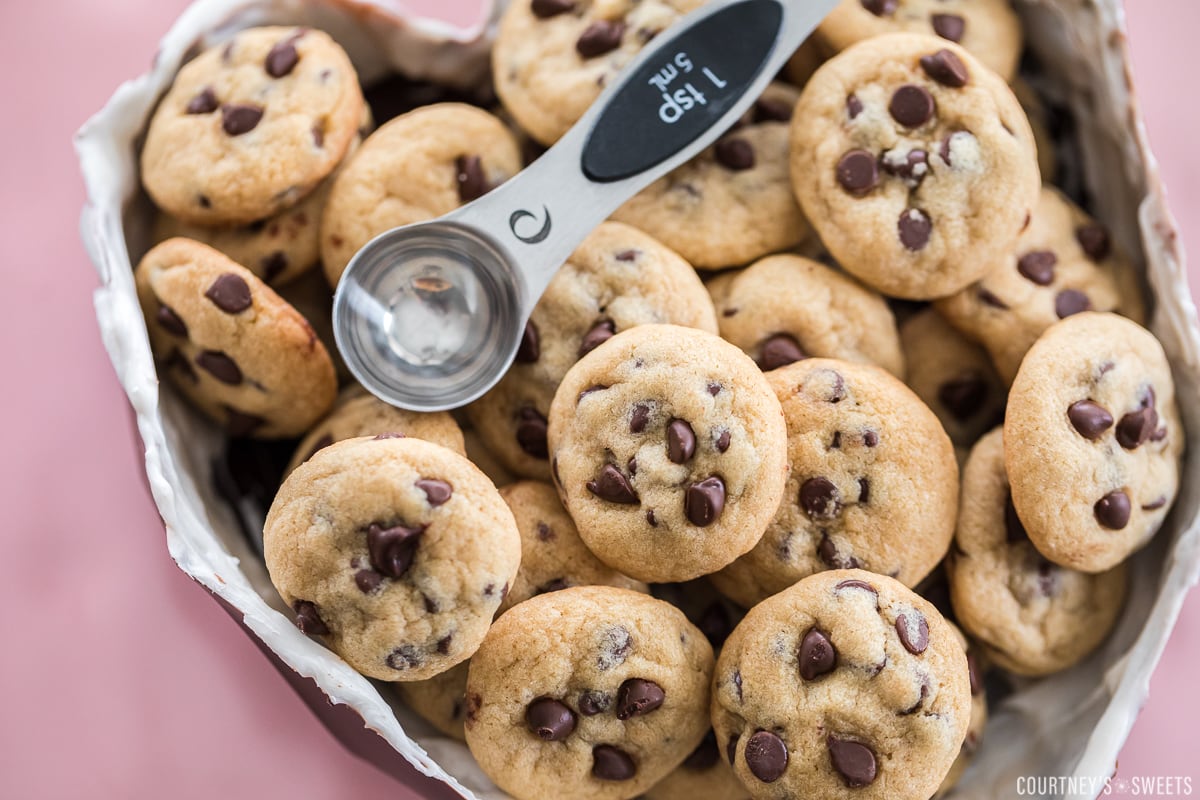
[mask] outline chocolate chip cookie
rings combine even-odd
[[[644,583],[631,579],[603,563],[584,545],[572,520],[563,507],[553,486],[538,481],[520,481],[500,489],[500,493],[512,511],[522,540],[522,556],[520,570],[500,608],[500,614],[534,596],[575,586],[607,585],[647,593],[649,588]]]
[[[315,453],[336,442],[351,438],[388,433],[413,437],[441,445],[462,455],[466,455],[462,431],[448,412],[420,413],[397,408],[380,400],[358,386],[352,386],[342,392],[330,413],[309,431],[299,444],[287,469],[288,474]]]
[[[752,609],[727,642],[719,657],[714,678],[712,715],[718,743],[752,797],[762,800],[812,796],[901,800],[927,800],[939,786],[959,752],[970,720],[971,696],[966,655],[954,632],[932,605],[892,579],[858,570],[836,570],[811,576]]]
[[[397,694],[412,711],[428,722],[438,731],[454,739],[465,742],[466,688],[470,659],[426,680],[392,683]]]
[[[653,37],[702,4],[704,0],[513,0],[501,19],[492,53],[492,65],[496,91],[507,110],[529,134],[547,147],[559,139],[585,112],[602,91]]]
[[[1094,573],[1107,571],[1147,543],[1160,527],[1175,498],[1185,440],[1175,400],[1174,382],[1162,346],[1149,331],[1115,314],[1084,312],[1060,321],[1046,331],[1026,355],[1010,392],[1004,426],[1005,463],[1017,515],[1033,544],[1047,559],[1068,568]]]
[[[1036,205],[1040,186],[1033,135],[1024,113],[1007,85],[962,48],[941,38],[916,34],[887,34],[855,44],[823,65],[805,87],[796,110],[792,130],[792,175],[794,188],[804,212],[825,245],[843,267],[884,294],[909,299],[928,299],[952,294],[986,274],[1008,255]]]
[[[888,33],[905,32],[933,35],[960,45],[1005,80],[1013,79],[1021,53],[1023,36],[1019,19],[1008,0],[842,0],[841,4],[830,13],[817,29],[815,36],[826,49],[838,52],[862,40]]]
[[[1030,223],[1011,253],[983,277],[962,290],[935,303],[939,311],[956,327],[985,346],[1002,378],[1011,384],[1025,354],[1045,329],[1064,317],[1087,310],[1106,311],[1122,310],[1125,303],[1116,275],[1133,268],[1112,244],[1106,230],[1054,188],[1045,187]],[[1134,309],[1141,307],[1136,295],[1127,301]]]
[[[275,215],[303,199],[341,161],[359,130],[365,107],[356,72],[344,50],[324,32],[303,28],[265,27],[243,30],[223,44],[212,47],[181,68],[150,122],[141,154],[141,181],[156,205],[181,220],[202,225],[247,224]]]
[[[636,796],[667,775],[696,749],[709,727],[708,705],[713,656],[706,639],[677,609],[646,595],[614,587],[576,587],[535,597],[511,609],[496,621],[472,660],[468,678],[466,741],[484,773],[517,800],[622,800]]]
[[[908,370],[906,383],[935,414],[962,457],[981,436],[1003,420],[1007,389],[992,365],[987,353],[982,347],[966,338],[933,309],[926,307],[900,324],[899,334]]]
[[[517,173],[523,164],[516,138],[500,120],[482,109],[460,103],[444,103],[423,107],[389,121],[369,136],[335,179],[320,224],[322,266],[331,285],[335,287],[350,260],[359,249],[377,235],[391,228],[437,218],[479,197]]]
[[[736,347],[711,334],[681,326],[643,325],[617,334],[584,357],[567,373],[551,405],[548,438],[554,476],[561,496],[585,543],[602,561],[632,577],[657,582],[688,580],[721,568],[755,545],[773,516],[787,479],[786,430],[778,399],[756,364]]]
[[[1058,566],[1041,555],[1032,545],[1014,508],[1005,471],[1003,431],[997,428],[977,443],[964,469],[962,502],[952,554],[947,563],[953,605],[960,624],[986,647],[989,657],[1000,666],[1018,674],[1040,676],[1063,670],[1079,662],[1105,639],[1123,607],[1127,584],[1127,569],[1124,562],[1101,574],[1089,574]]]
[[[551,480],[546,437],[547,417],[554,394],[567,371],[577,360],[616,333],[646,323],[672,323],[717,333],[717,324],[711,301],[697,275],[687,262],[647,234],[622,223],[603,223],[588,236],[555,275],[530,316],[519,352],[505,377],[482,398],[467,408],[468,416],[491,452],[516,474],[542,480]]]
[[[157,245],[144,256],[134,273],[138,293],[159,370],[194,404],[233,435],[272,438],[296,436],[307,430],[334,402],[337,386],[333,363],[311,326],[298,312],[249,271],[205,244],[177,237]]]
[[[883,297],[853,279],[816,261],[795,255],[769,256],[740,271],[723,273],[707,283],[717,312],[720,336],[740,347],[766,371],[813,356],[875,364],[902,378],[906,367],[893,315]]]
[[[793,194],[790,179],[790,122],[799,91],[783,83],[773,84],[743,121],[714,145],[644,189],[615,212],[612,218],[640,227],[682,255],[698,269],[721,269],[746,263],[769,254],[797,246],[807,234],[808,226]]]
[[[337,442],[317,452],[286,478],[268,513],[264,529],[264,553],[269,576],[303,632],[319,638],[358,671],[369,677],[392,681],[423,680],[447,670],[473,655],[520,566],[520,537],[511,513],[490,481],[464,457],[440,445],[387,433]]]
[[[876,366],[825,359],[807,359],[767,373],[767,380],[782,405],[787,426],[786,443],[790,470],[783,498],[765,534],[751,551],[709,578],[717,588],[746,608],[816,572],[833,569],[860,568],[891,576],[913,587],[942,559],[952,539],[958,502],[958,470],[952,445],[934,414],[899,380]]]

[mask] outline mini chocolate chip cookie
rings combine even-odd
[[[548,439],[554,477],[562,499],[587,546],[605,563],[641,581],[685,581],[717,570],[754,547],[778,507],[787,475],[786,430],[778,399],[756,364],[736,347],[709,333],[673,325],[643,325],[617,334],[580,360],[566,375],[551,404]]]
[[[1123,562],[1108,571],[1093,575],[1061,567],[1047,560],[1035,549],[1013,507],[1004,462],[1003,430],[997,429],[978,441],[964,469],[962,499],[954,547],[947,564],[952,600],[959,623],[986,647],[990,659],[1004,668],[1021,675],[1040,676],[1066,669],[1082,660],[1104,640],[1115,623],[1125,600],[1128,572]]]
[[[342,160],[359,130],[365,107],[356,72],[344,50],[324,32],[303,28],[265,27],[244,30],[225,43],[212,47],[181,68],[150,122],[141,154],[142,183],[157,206],[183,221],[204,225],[247,224],[270,217],[299,202]]]
[[[615,212],[612,218],[641,228],[681,254],[698,269],[712,270],[742,265],[763,256],[799,245],[809,229],[792,191],[790,177],[790,119],[800,91],[779,82],[772,85],[742,122],[713,146],[644,189]]]
[[[1004,426],[1005,464],[1017,515],[1032,543],[1047,559],[1064,567],[1092,573],[1106,572],[1146,544],[1160,527],[1176,496],[1185,437],[1176,405],[1174,383],[1161,343],[1143,327],[1114,314],[1083,312],[1056,323],[1029,349],[1010,391]]]
[[[411,681],[430,678],[469,658],[481,642],[520,565],[520,537],[511,513],[490,481],[464,457],[440,445],[388,433],[340,441],[319,451],[286,478],[268,513],[264,529],[264,556],[272,581],[303,632],[318,637],[360,673],[380,680]]]
[[[952,327],[933,309],[926,307],[900,324],[899,334],[908,370],[906,383],[938,418],[963,460],[970,447],[985,433],[1003,420],[1007,388],[996,372],[985,350]]]
[[[807,359],[767,373],[767,380],[782,405],[787,426],[786,443],[790,470],[782,502],[758,544],[748,553],[710,577],[716,588],[747,608],[818,571],[834,569],[861,568],[893,577],[913,587],[939,563],[952,539],[958,503],[958,471],[952,444],[934,414],[899,380],[876,366],[825,359]]]
[[[526,131],[547,147],[559,139],[584,113],[601,92],[653,37],[702,4],[704,0],[513,0],[501,19],[491,57],[496,92],[506,108]]]
[[[224,253],[273,287],[279,287],[292,282],[309,272],[319,261],[319,224],[332,184],[341,169],[372,127],[369,113],[364,113],[363,127],[351,144],[338,168],[297,204],[269,217],[245,225],[212,227],[185,222],[161,211],[156,215],[154,230],[155,242],[181,236],[202,242]]]
[[[177,237],[158,244],[143,257],[135,273],[136,287],[159,370],[198,408],[225,427],[229,435],[274,438],[296,436],[307,430],[333,404],[337,391],[336,375],[329,356],[308,321],[250,271],[205,244]]]
[[[961,749],[971,716],[971,692],[966,655],[955,633],[931,604],[890,578],[858,570],[839,570],[815,574],[753,608],[728,640],[719,657],[714,678],[712,716],[718,742],[751,796],[760,800],[807,797],[927,800],[938,788]]]
[[[710,729],[698,747],[687,757],[683,763],[643,795],[644,800],[695,800],[699,798],[718,798],[722,800],[749,800],[749,794],[730,766],[721,756],[714,732]]]
[[[898,377],[904,377],[905,363],[893,315],[883,297],[853,279],[816,261],[793,255],[776,255],[761,260],[743,270],[721,274],[707,284],[717,312],[720,335],[750,354],[765,372],[808,357],[822,357],[877,364]]]
[[[613,587],[576,587],[535,597],[511,609],[496,621],[471,661],[467,689],[466,741],[484,773],[517,800],[624,800],[636,796],[666,776],[698,747],[709,727],[708,706],[713,657],[706,639],[676,608],[646,595]]]
[[[467,415],[487,446],[513,473],[542,480],[551,479],[545,430],[551,401],[563,377],[576,361],[616,333],[645,323],[671,323],[717,333],[717,324],[711,301],[692,267],[677,254],[643,232],[621,223],[607,222],[595,229],[557,272],[531,314],[522,344],[508,373],[492,390],[467,408]]]
[[[420,413],[397,408],[382,401],[355,385],[343,390],[331,412],[309,431],[298,445],[285,473],[289,473],[321,449],[344,439],[388,433],[412,437],[441,445],[461,455],[466,455],[463,433],[449,412]]]
[[[1008,255],[1036,205],[1040,184],[1033,134],[1023,111],[1007,85],[962,48],[943,39],[916,34],[887,34],[855,44],[823,65],[804,88],[792,126],[792,183],[804,212],[825,245],[843,267],[884,294],[909,299],[928,299],[952,294],[986,274]]]
[[[936,302],[937,309],[956,327],[985,346],[1002,378],[1011,384],[1025,354],[1045,329],[1061,319],[1082,311],[1118,311],[1141,308],[1139,296],[1124,298],[1116,276],[1133,268],[1111,243],[1107,231],[1053,187],[1045,187],[1031,221],[1011,253],[982,278],[953,295]]]
[[[466,688],[470,659],[428,679],[417,681],[392,683],[397,694],[412,711],[428,722],[438,731],[454,739],[465,742]]]
[[[1015,75],[1022,48],[1023,37],[1019,18],[1008,0],[844,0],[824,19],[814,35],[826,49],[839,52],[862,40],[888,33],[903,32],[933,35],[960,45],[1003,79],[1010,80]]]
[[[553,486],[538,481],[518,481],[499,490],[512,512],[522,539],[522,556],[520,570],[500,608],[500,614],[532,597],[574,586],[607,585],[645,593],[649,591],[645,583],[630,578],[604,564],[584,545],[572,520],[563,507]]]
[[[479,197],[517,173],[523,164],[518,144],[508,126],[482,109],[460,103],[444,103],[423,107],[389,121],[369,136],[335,179],[320,224],[322,266],[331,286],[336,286],[350,260],[360,248],[377,235],[391,228],[437,218]]]

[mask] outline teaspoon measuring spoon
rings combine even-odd
[[[374,238],[353,257],[338,285],[333,310],[335,341],[350,371],[366,389],[391,405],[417,411],[438,411],[466,405],[495,385],[515,358],[528,317],[553,275],[586,236],[631,196],[710,145],[743,114],[821,19],[837,5],[837,0],[713,0],[653,39],[569,132],[530,167],[479,199],[436,220],[395,228]]]

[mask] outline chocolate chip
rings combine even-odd
[[[584,59],[596,57],[612,51],[619,47],[626,27],[622,21],[597,20],[589,25],[580,36],[576,43],[576,50]]]
[[[928,170],[928,155],[926,151],[921,149],[914,149],[904,153],[900,150],[890,151],[881,159],[882,167],[887,173],[910,182],[915,186],[924,178]]]
[[[658,523],[655,513],[653,509],[648,509],[645,514],[645,518],[648,524],[652,527],[657,527]]]
[[[609,388],[607,385],[597,384],[590,386],[581,391],[577,397],[577,405],[585,397],[596,392],[603,391]]]
[[[1041,557],[1037,566],[1038,577],[1038,588],[1040,593],[1045,597],[1053,597],[1058,593],[1059,587],[1060,571],[1058,566]]]
[[[912,654],[919,655],[925,651],[929,642],[928,624],[924,616],[921,612],[914,610],[906,614],[898,615],[895,622],[895,627],[903,646]]]
[[[561,741],[567,738],[576,728],[576,717],[569,707],[558,700],[547,697],[541,697],[530,703],[526,709],[525,718],[528,728],[543,741]]]
[[[616,260],[628,263],[633,262],[641,255],[641,251],[636,249],[629,249],[616,253],[615,256]]]
[[[1008,305],[993,293],[989,290],[981,286],[977,292],[977,296],[983,304],[1002,310],[1010,309]]]
[[[715,443],[715,447],[717,451],[723,453],[727,451],[730,445],[731,435],[729,430],[725,429],[720,432]]]
[[[859,489],[860,487],[858,501],[861,504],[865,504],[869,502],[870,490],[870,484],[868,478],[862,477],[858,479]]]
[[[455,164],[456,171],[455,173],[459,199],[463,204],[468,203],[486,194],[489,188],[480,157],[476,155],[464,155],[457,158]]]
[[[755,123],[770,122],[787,122],[792,119],[794,110],[793,104],[779,100],[767,98],[759,98],[756,102],[754,108],[754,119]]]
[[[863,196],[870,192],[878,183],[879,176],[877,158],[866,150],[856,149],[844,153],[836,166],[835,173],[838,182],[844,190],[855,196]]]
[[[373,570],[363,569],[355,572],[354,579],[357,586],[364,594],[370,594],[377,590],[382,583],[383,579],[383,575]]]
[[[196,199],[198,204],[201,208],[207,209],[211,209],[212,205],[211,200],[207,196],[203,194],[199,194]]]
[[[1027,541],[1028,537],[1027,533],[1018,515],[1012,500],[1011,491],[1006,495],[1005,510],[1005,518],[1006,540],[1011,543],[1014,542]]]
[[[401,524],[386,528],[380,523],[372,523],[367,530],[367,544],[372,566],[379,572],[388,577],[401,578],[412,564],[425,526],[417,526],[411,527]]]
[[[548,455],[547,430],[547,419],[535,409],[527,406],[521,408],[517,413],[517,422],[516,439],[523,452],[532,457],[539,459],[545,459]]]
[[[642,404],[636,404],[631,415],[630,426],[631,433],[640,433],[644,431],[649,418],[650,410],[649,406]]]
[[[787,334],[779,333],[771,336],[764,340],[760,347],[759,365],[762,370],[769,371],[805,359],[806,355],[795,338]]]
[[[288,268],[288,260],[286,254],[281,251],[276,251],[261,259],[260,264],[263,274],[263,281],[270,283]]]
[[[897,6],[898,0],[861,0],[861,4],[864,9],[877,16],[888,16],[894,13]]]
[[[266,422],[262,417],[244,412],[227,405],[223,407],[226,414],[225,431],[232,437],[247,437]]]
[[[468,723],[472,723],[476,721],[477,717],[482,705],[482,699],[480,695],[474,693],[470,693],[466,696],[465,711],[465,718]]]
[[[1095,516],[1100,525],[1108,529],[1117,530],[1123,529],[1129,522],[1131,511],[1131,505],[1129,497],[1124,491],[1116,490],[1106,495],[1096,502],[1094,509]]]
[[[1097,223],[1092,223],[1078,227],[1075,232],[1076,238],[1081,247],[1091,260],[1098,262],[1107,258],[1111,251],[1111,244],[1109,235],[1105,227]]]
[[[436,652],[440,654],[445,655],[449,653],[453,636],[452,634],[448,634],[440,639],[439,639],[436,645]]]
[[[926,247],[929,241],[932,229],[932,222],[930,218],[923,210],[914,208],[903,211],[898,221],[898,234],[901,242],[908,251],[917,252]]]
[[[980,674],[979,665],[977,660],[972,653],[967,653],[967,659],[969,683],[972,696],[979,696],[984,690],[982,675]]]
[[[228,272],[220,275],[205,292],[205,296],[219,308],[226,313],[233,314],[239,313],[251,307],[252,303],[251,291],[245,280],[235,273]]]
[[[617,697],[616,715],[619,720],[627,720],[635,716],[643,716],[661,707],[665,699],[665,692],[656,682],[639,678],[632,678],[623,682],[618,690]]]
[[[725,502],[725,486],[721,478],[716,476],[711,476],[701,481],[691,484],[685,492],[684,505],[685,515],[692,524],[698,527],[705,527],[713,523],[722,513]]]
[[[186,325],[173,309],[163,303],[158,309],[155,316],[156,321],[163,329],[172,334],[179,337],[186,338],[188,334],[188,330]]]
[[[1025,254],[1019,258],[1017,267],[1020,274],[1027,279],[1040,286],[1048,286],[1053,282],[1055,275],[1055,266],[1057,262],[1057,256],[1052,251],[1034,251]]]
[[[717,143],[714,149],[714,156],[720,165],[732,171],[745,171],[753,168],[756,163],[755,153],[752,145],[744,139],[737,137],[729,137]]]
[[[711,396],[715,397],[721,392],[722,388],[720,383],[710,381],[707,385],[707,391]]]
[[[317,606],[313,602],[302,600],[296,600],[293,604],[293,609],[296,613],[295,622],[300,631],[307,635],[326,635],[331,632],[320,616]]]
[[[716,740],[715,733],[710,729],[697,747],[687,758],[683,763],[684,768],[695,771],[701,771],[709,769],[717,763],[720,757]]]
[[[578,351],[578,356],[581,358],[601,344],[614,336],[616,332],[613,320],[603,319],[596,322],[584,336]]]
[[[437,613],[440,609],[439,603],[434,599],[423,593],[421,594],[425,612],[432,614]]]
[[[531,7],[532,13],[540,19],[548,19],[571,11],[575,8],[575,4],[570,0],[532,0]]]
[[[1058,294],[1055,301],[1055,309],[1057,316],[1061,319],[1079,313],[1087,311],[1092,307],[1089,298],[1083,292],[1072,289],[1065,289]]]
[[[247,133],[255,128],[262,118],[264,111],[262,107],[246,104],[228,104],[221,107],[223,131],[230,136],[238,136]]]
[[[936,13],[931,16],[932,27],[936,34],[945,39],[955,42],[960,42],[965,32],[965,18],[954,14]]]
[[[187,114],[207,114],[216,110],[219,105],[218,100],[212,87],[208,85],[196,95],[190,99],[186,107]]]
[[[779,779],[785,773],[788,762],[788,750],[782,739],[772,732],[760,730],[751,736],[746,743],[744,754],[747,766],[752,774],[759,780],[765,783],[770,783]]]
[[[966,85],[969,79],[969,72],[959,57],[948,49],[943,49],[931,55],[923,56],[920,60],[921,67],[929,77],[940,84],[952,88],[960,88]]]
[[[743,682],[740,670],[735,670],[731,677],[731,680],[735,687],[739,703],[743,701]]]
[[[857,788],[871,784],[876,779],[876,759],[871,749],[858,742],[843,739],[830,735],[826,740],[833,767],[842,777],[849,788]]]
[[[835,592],[846,589],[860,589],[878,597],[878,590],[871,584],[859,579],[848,579],[842,581],[835,585],[834,590]]]
[[[1087,400],[1083,400],[1073,403],[1068,409],[1068,417],[1072,425],[1080,435],[1090,440],[1096,440],[1113,425],[1114,419],[1108,411],[1093,401]]]
[[[586,716],[595,716],[607,710],[611,702],[611,698],[605,693],[593,691],[587,691],[581,694],[578,704],[580,713]]]
[[[1161,495],[1157,498],[1148,504],[1141,505],[1142,511],[1152,511],[1160,509],[1167,505],[1168,499],[1165,495]]]
[[[852,120],[856,118],[863,110],[863,105],[860,99],[856,95],[852,94],[847,97],[846,104],[846,108],[847,116]]]
[[[988,389],[986,381],[978,375],[968,375],[947,381],[938,388],[938,399],[942,406],[957,420],[966,421],[979,412],[987,399]]]
[[[726,747],[726,756],[728,761],[731,766],[735,763],[736,755],[736,750],[740,737],[740,733],[733,733],[727,742]]]
[[[832,519],[837,517],[842,509],[839,491],[832,481],[822,476],[818,476],[806,480],[801,486],[798,498],[798,503],[808,516],[813,519]]]
[[[526,322],[523,334],[514,359],[518,363],[534,363],[540,358],[540,338],[538,329],[532,319]]]
[[[207,350],[202,352],[195,357],[196,364],[208,372],[219,381],[228,385],[239,385],[243,379],[243,374],[234,360],[222,352],[218,351]]]
[[[593,747],[593,760],[592,775],[600,780],[615,781],[622,781],[632,779],[636,773],[636,765],[631,756],[613,745],[601,744]]]
[[[909,707],[897,712],[900,716],[908,716],[917,712],[924,704],[930,692],[930,687],[927,680],[921,683],[918,699]]]
[[[552,541],[557,538],[555,533],[551,527],[544,522],[538,522],[536,529],[536,534],[538,539],[543,542],[547,542]]]
[[[873,448],[878,445],[879,437],[876,431],[868,429],[863,434],[863,442],[866,447]]]
[[[616,466],[607,463],[601,470],[597,478],[586,483],[587,490],[601,499],[618,504],[636,505],[640,502],[639,497],[627,479]]]
[[[1115,435],[1118,442],[1124,449],[1131,450],[1135,449],[1148,440],[1154,434],[1158,424],[1158,416],[1156,410],[1151,406],[1125,414],[1117,424]]]
[[[452,494],[452,486],[444,480],[424,478],[415,481],[415,486],[419,489],[423,491],[430,505],[436,507],[441,505],[448,501]]]
[[[423,659],[416,647],[410,644],[406,644],[394,649],[385,660],[386,665],[390,668],[398,671],[402,671],[421,666]],[[473,715],[469,705],[468,710],[469,719]],[[470,697],[467,702],[470,704]]]
[[[822,538],[817,547],[817,553],[822,562],[832,569],[853,569],[861,567],[861,563],[853,556],[845,556],[841,554],[827,532],[822,531]]]
[[[323,120],[314,124],[310,130],[313,141],[315,147],[319,149],[323,148],[325,135],[325,123]]]
[[[275,44],[267,54],[264,64],[265,71],[273,78],[280,78],[290,74],[300,59],[294,44],[295,37],[291,37]]]
[[[668,457],[671,462],[678,464],[682,464],[691,459],[695,451],[696,440],[693,429],[684,419],[673,419],[667,426],[666,436]]]
[[[807,681],[812,681],[834,670],[836,666],[837,654],[835,647],[827,635],[814,627],[809,629],[802,638],[799,650],[799,672],[802,678]]]
[[[935,103],[931,94],[923,87],[912,84],[906,84],[895,91],[889,104],[889,112],[896,121],[907,128],[917,128],[928,122],[932,117],[935,111]]]

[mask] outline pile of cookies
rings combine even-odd
[[[571,254],[532,313],[514,364],[496,388],[461,412],[420,414],[388,407],[349,380],[329,340],[331,293],[356,250],[382,231],[445,214],[500,185],[563,135],[645,44],[703,0],[512,0],[493,47],[494,84],[466,93],[397,78],[364,89],[344,50],[321,30],[278,27],[247,29],[187,62],[150,120],[141,155],[142,183],[157,209],[157,243],[140,261],[135,278],[159,372],[242,449],[279,441],[291,460],[272,481],[261,543],[268,572],[297,625],[448,736],[465,741],[485,774],[517,800],[846,797],[924,800],[950,790],[981,743],[987,712],[984,673],[1042,676],[1071,667],[1099,647],[1116,622],[1129,589],[1126,561],[1159,530],[1177,494],[1184,438],[1165,352],[1146,329],[1138,272],[1101,225],[1052,184],[1061,170],[1037,95],[1016,76],[1022,29],[1007,0],[843,0],[743,119],[712,147],[631,199]]]

